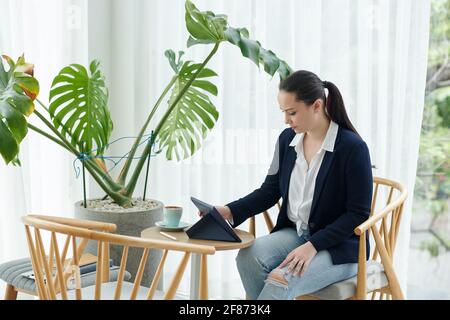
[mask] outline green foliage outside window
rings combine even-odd
[[[449,41],[450,37],[450,0],[432,0],[430,24],[430,36],[426,93],[421,136],[414,200],[416,204],[415,214],[424,214],[423,209],[430,215],[430,223],[423,231],[430,232],[433,240],[422,242],[420,248],[429,251],[434,258],[444,252],[450,251],[450,237],[447,230],[441,230],[446,227],[443,222],[450,214],[449,206],[450,198],[450,63],[449,59],[450,51]]]

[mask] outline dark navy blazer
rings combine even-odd
[[[354,229],[369,217],[372,197],[373,181],[369,151],[365,142],[356,134],[349,130],[339,127],[333,152],[326,151],[316,179],[315,187],[308,226],[310,231],[311,237],[310,241],[317,251],[328,250],[332,258],[333,264],[355,263],[358,261],[359,239],[354,233]],[[294,146],[289,146],[296,133],[289,127],[283,131],[279,137],[274,159],[278,161],[275,172],[269,172],[260,188],[246,196],[228,204],[233,216],[234,227],[238,226],[247,219],[272,207],[282,198],[282,205],[273,232],[288,227],[296,228],[294,223],[290,221],[287,214],[288,192],[290,178],[297,156]],[[367,235],[366,240],[367,260],[370,252],[369,238]]]

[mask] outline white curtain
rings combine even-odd
[[[0,262],[28,256],[25,233],[20,217],[29,213],[37,213],[62,216],[71,216],[73,211],[73,203],[82,196],[81,181],[74,179],[73,158],[59,146],[30,131],[21,146],[20,155],[22,167],[5,166],[2,158],[0,162]],[[41,92],[39,99],[47,104],[49,88],[54,77],[63,66],[78,60],[83,63],[87,60],[87,42],[86,5],[84,1],[53,0],[39,1],[12,1],[0,0],[1,21],[0,26],[0,53],[8,55],[15,60],[24,52],[26,60],[35,63],[35,75],[40,81]],[[42,128],[35,116],[30,116],[30,122]],[[4,284],[1,280],[0,287],[3,293]]]
[[[321,79],[334,82],[341,91],[352,121],[369,146],[373,163],[378,167],[373,174],[402,182],[410,192],[403,216],[397,248],[396,269],[405,293],[412,196],[416,171],[426,72],[429,17],[429,0],[321,0],[248,0],[216,1],[196,0],[198,9],[228,14],[230,26],[247,27],[252,37],[287,61],[293,69],[305,69],[317,73]],[[150,109],[171,77],[171,70],[164,55],[165,49],[186,50],[187,33],[184,23],[184,0],[122,0],[70,1],[0,0],[2,19],[0,23],[0,52],[16,57],[24,51],[28,60],[36,63],[36,75],[42,84],[41,99],[46,101],[51,80],[64,65],[74,62],[86,64],[93,59],[100,59],[110,91],[110,106],[115,127],[112,139],[136,135]],[[208,66],[217,72],[218,98],[212,98],[220,113],[219,121],[204,143],[202,149],[191,158],[179,163],[166,161],[163,155],[152,159],[147,196],[168,203],[185,207],[183,220],[192,223],[197,221],[196,211],[188,198],[192,195],[216,205],[224,204],[243,196],[260,186],[266,174],[277,137],[284,127],[283,118],[276,100],[278,78],[272,79],[248,60],[243,58],[237,47],[224,43]],[[71,156],[53,144],[30,132],[21,149],[22,168],[0,166],[1,211],[0,216],[0,262],[27,254],[19,217],[30,212],[71,216],[74,202],[81,198],[81,179],[75,179]],[[244,293],[235,265],[236,251],[218,253],[209,259],[209,291],[212,298],[228,298],[243,297]],[[205,59],[211,48],[199,46],[188,50],[185,58],[200,62]],[[109,154],[120,155],[127,151],[131,142],[122,141],[111,146]],[[103,193],[92,180],[89,184],[89,197],[100,197]],[[257,235],[267,233],[261,217],[257,222]],[[188,277],[184,278],[181,292],[189,293]],[[134,195],[141,196],[144,184],[142,179]],[[276,218],[276,210],[271,210],[272,217]]]

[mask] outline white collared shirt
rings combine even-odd
[[[305,159],[303,148],[303,143],[304,133],[296,134],[290,144],[290,147],[294,147],[297,154],[297,158],[291,174],[289,189],[287,213],[290,220],[295,223],[298,235],[301,236],[307,228],[313,199],[316,179],[326,151],[333,152],[338,130],[338,126],[335,122],[331,121],[326,135],[321,147],[311,160],[309,167]]]

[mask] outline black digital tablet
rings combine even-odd
[[[213,207],[211,211],[209,212],[202,218],[196,223],[189,228],[186,232],[189,238],[195,239],[210,240],[222,241],[235,242],[243,242],[234,231],[217,210]]]

